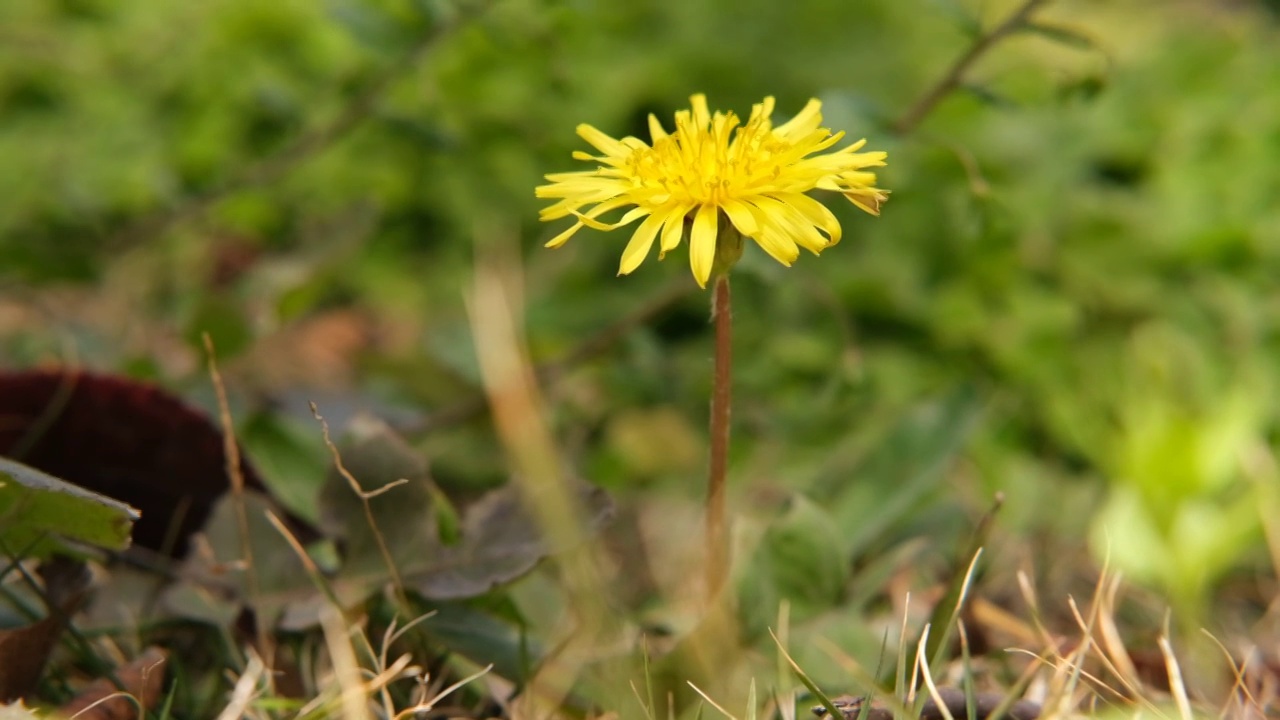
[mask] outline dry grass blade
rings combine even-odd
[[[1081,643],[1068,655],[1062,657],[1062,664],[1070,670],[1064,676],[1064,682],[1058,686],[1056,696],[1062,699],[1070,697],[1078,685],[1080,679],[1084,678],[1098,687],[1108,690],[1118,699],[1125,699],[1125,693],[1109,686],[1103,679],[1085,670],[1084,662],[1095,646],[1093,632],[1096,610],[1091,611],[1090,617],[1086,620],[1074,598],[1069,598],[1068,603],[1073,616],[1081,630]],[[1115,673],[1104,653],[1098,653],[1099,658],[1107,669]]]
[[[1200,632],[1210,639],[1219,649],[1233,676],[1233,685],[1229,691],[1230,699],[1239,701],[1242,706],[1245,702],[1260,716],[1265,716],[1265,708],[1249,688],[1247,681],[1246,671],[1249,660],[1248,656],[1242,664],[1237,664],[1229,649],[1215,636],[1207,630],[1202,628]],[[1223,709],[1224,717],[1230,708],[1230,704]],[[1239,712],[1244,712],[1242,707]]]
[[[1100,581],[1100,585],[1105,585],[1105,591],[1099,594],[1098,601],[1102,603],[1097,612],[1097,628],[1101,636],[1102,645],[1117,674],[1134,695],[1142,693],[1143,683],[1121,637],[1115,621],[1116,602],[1122,579],[1118,574]]]
[[[341,607],[338,599],[327,579],[296,537],[279,517],[271,512],[267,512],[266,517],[268,521],[283,537],[298,558],[312,583],[325,597],[330,606],[337,610],[341,611]]]
[[[493,665],[491,664],[470,675],[463,678],[441,690],[428,700],[401,711],[393,716],[394,720],[399,720],[410,715],[426,712],[433,710],[440,701],[462,687],[492,671]]]
[[[1157,642],[1164,658],[1172,695],[1178,708],[1182,720],[1192,720],[1193,716],[1190,701],[1180,667],[1168,637],[1168,618],[1166,617],[1165,627]]]
[[[926,625],[922,631],[917,650],[917,665],[927,689],[939,712],[945,720],[955,720],[934,681],[929,664],[926,660],[926,651],[930,627]]]
[[[688,682],[689,686],[708,703],[730,720],[738,720],[733,714],[724,708],[711,698],[702,690],[692,682]],[[752,686],[754,692],[754,682]]]
[[[1016,576],[1019,589],[1028,609],[1032,623],[1041,644],[1046,647],[1056,649],[1059,644],[1057,640],[1044,625],[1037,594],[1026,572],[1019,570]]]
[[[405,654],[392,663],[388,661],[388,652],[394,642],[414,627],[434,615],[434,611],[419,616],[401,628],[397,628],[397,623],[394,617],[384,632],[381,645],[377,653],[378,666],[386,669],[373,679],[372,684],[381,692],[385,717],[397,717],[388,688],[389,683],[406,672],[410,658]],[[437,694],[433,697],[415,704],[415,708],[426,706],[433,707],[440,697],[447,695],[449,690]],[[490,665],[474,677],[484,675],[493,666]],[[415,674],[422,675],[421,670],[415,669]]]
[[[245,669],[237,680],[230,699],[228,703],[219,714],[217,720],[238,720],[249,716],[249,706],[257,695],[259,686],[267,674],[267,670],[265,665],[256,653],[250,653]]]
[[[238,444],[236,440],[225,385],[217,364],[215,346],[209,333],[205,332],[202,336],[207,358],[207,369],[215,390],[221,427],[223,432],[223,441],[226,469],[231,488],[234,505],[242,559],[245,565],[245,578],[247,593],[252,607],[259,608],[263,606],[261,588],[255,569],[247,507],[245,497],[245,481]],[[257,640],[259,652],[265,657],[273,657],[272,638],[263,621],[257,624]]]
[[[366,701],[366,692],[361,670],[348,635],[350,631],[341,613],[332,611],[321,614],[321,623],[340,694],[340,703],[344,720],[372,720]]]
[[[553,707],[561,707],[604,637],[618,626],[605,601],[612,593],[596,550],[587,541],[583,509],[571,483],[545,409],[545,403],[524,334],[522,273],[518,254],[519,238],[514,229],[496,224],[482,224],[477,227],[478,254],[471,292],[465,298],[480,372],[497,435],[509,459],[514,481],[550,547],[560,548],[557,561],[569,606],[561,652],[545,656],[521,698],[530,703],[544,702]]]

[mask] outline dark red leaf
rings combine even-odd
[[[60,478],[124,502],[140,510],[141,518],[134,527],[134,544],[176,556],[184,555],[190,536],[202,527],[215,501],[229,489],[221,430],[205,415],[158,388],[127,378],[65,370],[35,370],[0,373],[0,453]],[[266,490],[252,466],[245,459],[241,464],[247,488]]]

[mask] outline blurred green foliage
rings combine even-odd
[[[533,189],[543,173],[575,169],[576,123],[643,137],[648,112],[667,120],[696,91],[740,113],[771,93],[785,116],[819,96],[829,125],[890,154],[879,184],[894,193],[878,220],[830,199],[846,230],[843,245],[784,270],[750,246],[735,278],[738,352],[733,480],[747,535],[764,543],[743,590],[749,625],[760,631],[781,596],[837,643],[856,633],[827,611],[870,599],[856,577],[919,535],[937,539],[932,562],[948,561],[996,490],[1007,493],[1004,533],[1047,541],[1040,569],[1093,535],[1097,554],[1170,591],[1189,611],[1200,609],[1215,578],[1264,558],[1257,484],[1242,460],[1274,450],[1280,341],[1280,92],[1280,30],[1262,3],[1049,2],[1038,22],[993,50],[913,134],[894,135],[891,125],[1011,3],[944,0],[556,2],[544,0],[208,0],[199,3],[87,0],[7,0],[0,8],[0,282],[8,299],[0,362],[20,364],[64,355],[71,344],[83,361],[200,387],[199,332],[212,331],[223,355],[243,358],[238,387],[278,399],[318,381],[265,368],[307,364],[302,341],[288,330],[337,310],[354,310],[367,327],[341,365],[344,390],[427,413],[473,397],[478,385],[465,305],[476,245],[517,237],[524,263],[529,338],[536,361],[552,361],[687,276],[683,251],[619,280],[613,277],[625,235],[584,232],[554,254],[538,246],[562,228],[538,225]],[[635,506],[658,494],[697,499],[703,470],[674,436],[701,438],[710,373],[706,297],[693,290],[624,337],[606,358],[564,371],[550,399],[573,466]],[[420,436],[442,483],[474,489],[502,482],[502,457],[484,426],[460,423]],[[289,437],[277,467],[307,468]],[[253,442],[285,437],[258,416]],[[1015,564],[1027,551],[1010,542],[995,561]],[[859,635],[872,660],[879,637]],[[87,293],[89,309],[64,298]]]

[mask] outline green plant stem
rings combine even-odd
[[[709,598],[716,598],[723,585],[730,565],[726,505],[727,460],[730,434],[731,378],[732,358],[732,327],[730,286],[727,272],[715,276],[712,305],[712,314],[715,331],[714,369],[710,419],[710,456],[706,514],[707,589]]]

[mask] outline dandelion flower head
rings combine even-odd
[[[595,170],[548,174],[549,184],[536,188],[536,197],[557,200],[539,214],[544,222],[573,216],[575,223],[546,244],[558,248],[584,226],[608,231],[642,220],[623,252],[618,274],[630,274],[648,256],[655,241],[659,242],[659,260],[688,237],[691,267],[696,281],[704,288],[711,275],[720,233],[732,230],[752,240],[777,261],[789,267],[797,258],[801,247],[816,254],[841,240],[841,227],[831,210],[805,194],[814,189],[839,192],[860,209],[877,216],[888,192],[877,188],[873,168],[885,165],[886,152],[858,152],[867,141],[860,140],[836,151],[819,154],[837,144],[845,135],[822,127],[821,103],[814,98],[791,120],[775,127],[771,120],[775,102],[771,96],[754,106],[745,125],[733,112],[710,114],[703,94],[691,97],[691,109],[676,112],[674,132],[668,133],[653,115],[648,116],[652,145],[636,137],[614,138],[587,124],[578,125],[576,133],[602,154],[574,151],[573,158],[599,164]],[[617,222],[602,222],[602,214],[629,207]]]

